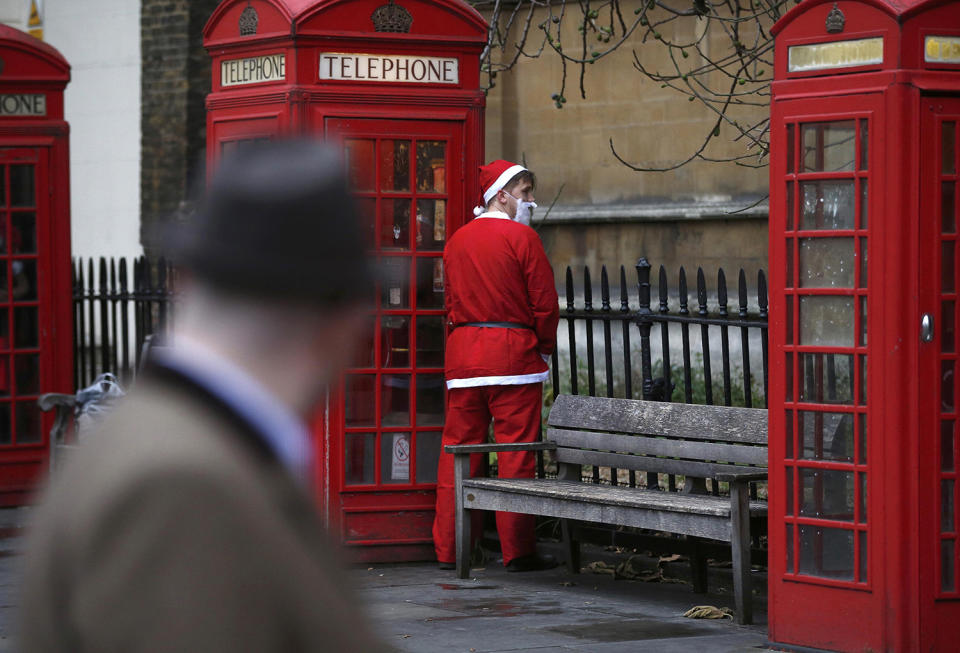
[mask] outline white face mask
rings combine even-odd
[[[513,220],[519,223],[530,227],[532,220],[533,209],[537,208],[538,205],[534,202],[523,201],[509,193],[506,193],[511,197],[517,201],[517,208]]]

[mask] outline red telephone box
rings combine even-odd
[[[72,307],[68,156],[68,126],[63,117],[63,92],[70,78],[70,66],[56,49],[24,33],[0,24],[0,507],[24,504],[47,463],[52,416],[41,414],[36,404],[40,392],[72,392]]]
[[[318,419],[316,434],[319,499],[325,516],[360,560],[408,560],[433,558],[432,529],[436,473],[444,415],[443,349],[444,333],[442,251],[447,238],[469,217],[479,186],[474,172],[482,162],[484,95],[479,86],[479,56],[486,41],[487,24],[476,11],[460,0],[224,0],[213,14],[204,30],[205,45],[213,58],[213,88],[208,100],[208,166],[214,166],[225,151],[251,141],[283,134],[313,134],[340,144],[368,235],[370,251],[388,273],[370,302],[371,338]]]
[[[771,263],[770,524],[769,613],[770,639],[779,644],[845,651],[955,651],[960,639],[960,531],[958,526],[960,423],[957,413],[960,385],[955,382],[958,354],[958,171],[960,160],[960,4],[933,0],[807,0],[788,12],[772,29],[776,38],[771,130]]]

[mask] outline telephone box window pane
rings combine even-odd
[[[786,401],[790,402],[793,401],[793,357],[791,353],[787,353],[785,359],[785,367],[786,375],[785,373],[786,387]]]
[[[418,432],[416,438],[416,473],[415,477],[417,483],[435,483],[437,479],[438,463],[441,450],[441,432]]]
[[[786,567],[786,572],[791,574],[795,573],[794,560],[794,543],[793,530],[794,528],[792,524],[786,524],[786,558],[787,562]]]
[[[417,146],[417,155],[416,159],[417,171],[417,190],[421,192],[431,192],[442,193],[446,192],[445,184],[446,164],[446,143],[442,141],[418,141]]]
[[[854,120],[845,121],[803,124],[802,128],[803,160],[803,172],[824,172],[854,170],[856,141]]]
[[[787,502],[786,509],[786,515],[791,516],[794,514],[794,467],[786,467],[785,471],[786,473],[785,480],[786,478],[786,498]]]
[[[383,316],[381,330],[382,341],[381,346],[381,367],[410,367],[410,316]]]
[[[381,480],[381,484],[404,484],[410,482],[411,437],[409,433],[382,433],[380,450]]]
[[[435,251],[442,251],[446,240],[446,200],[417,200],[417,228],[416,241],[418,250]]]
[[[16,420],[16,435],[17,443],[23,444],[32,443],[38,443],[42,441],[40,413],[39,408],[35,402],[18,402],[15,408]]]
[[[798,411],[798,429],[801,437],[800,454],[802,458],[808,459],[852,462],[854,455],[854,415],[849,413],[829,413],[809,411]]]
[[[345,450],[345,485],[369,485],[375,483],[375,454],[376,436],[372,433],[364,433],[360,434],[348,433],[346,437]]]
[[[786,125],[786,137],[787,173],[791,174],[794,173],[795,167],[795,128],[793,122]],[[788,224],[788,229],[791,229]]]
[[[15,373],[16,393],[20,396],[39,393],[39,356],[35,354],[17,355],[15,358]]]
[[[347,139],[344,143],[344,156],[347,175],[348,186],[351,191],[368,192],[375,190],[375,141],[371,139]]]
[[[790,288],[794,287],[794,240],[789,237],[786,241],[786,263],[785,286],[786,288]]]
[[[34,165],[10,165],[10,206],[15,207],[30,207],[35,206],[35,190]]]
[[[952,181],[943,181],[941,187],[941,212],[942,232],[945,234],[952,234],[956,233],[956,183]]]
[[[956,170],[955,165],[956,154],[955,145],[956,141],[955,134],[955,122],[944,122],[942,126],[941,144],[942,156],[942,170],[943,174],[954,174]]]
[[[389,199],[382,199],[380,205],[380,227],[381,231],[380,244],[382,249],[405,250],[410,250],[409,226],[410,222],[410,200],[404,199],[393,200]]]
[[[953,412],[955,405],[954,393],[955,381],[954,361],[945,360],[941,362],[941,400],[943,412]]]
[[[443,263],[441,258],[419,258],[417,262],[417,309],[442,309],[444,305],[444,294]]]
[[[31,301],[37,299],[37,265],[36,260],[15,260],[11,262],[11,267],[13,274],[13,300]]]
[[[860,222],[859,229],[867,229],[869,222],[868,218],[869,212],[869,203],[868,199],[869,195],[868,190],[868,184],[867,180],[861,180],[860,185]]]
[[[955,241],[944,241],[941,243],[942,257],[941,261],[942,283],[941,292],[948,293],[952,293],[955,289],[955,276],[956,272],[955,261]]]
[[[865,414],[861,414],[858,416],[859,428],[859,445],[858,464],[866,464],[867,460],[867,418]]]
[[[792,345],[794,341],[794,337],[793,336],[794,332],[793,297],[788,295],[785,299],[786,307],[786,318],[787,322],[786,327],[786,344]],[[790,380],[792,383],[792,378]]]
[[[822,288],[854,288],[854,276],[856,255],[853,238],[804,238],[799,240],[799,287]]]
[[[11,394],[10,355],[2,355],[0,358],[0,396],[8,396]]]
[[[382,191],[391,192],[408,192],[410,188],[410,140],[382,140],[380,146],[380,187]]]
[[[787,196],[786,219],[787,221],[785,230],[790,231],[794,229],[795,195],[794,184],[792,181],[787,183]]]
[[[867,346],[868,313],[867,312],[867,299],[864,295],[859,298],[860,310],[860,323],[859,346]]]
[[[15,307],[14,334],[14,346],[17,348],[35,348],[38,344],[38,326],[37,307],[29,306]],[[0,311],[1,319],[6,318],[6,310]],[[2,330],[6,332],[6,325],[4,324]]]
[[[370,319],[363,328],[363,332],[360,343],[357,347],[351,367],[358,368],[370,368],[374,366],[375,356],[375,341],[376,335],[375,319]]]
[[[941,541],[941,591],[946,592],[953,592],[956,590],[955,577],[955,559],[954,550],[955,544],[952,539],[946,539]]]
[[[956,304],[954,300],[942,301],[941,319],[942,345],[941,349],[945,353],[953,353],[956,348],[956,315],[955,317]]]
[[[868,248],[867,239],[860,237],[859,242],[860,272],[859,288],[865,288],[868,286]]]
[[[810,469],[800,469],[800,502],[799,515],[806,517],[852,522],[854,515],[854,474],[850,472],[832,470]]]
[[[858,476],[860,500],[859,505],[860,514],[859,519],[859,523],[867,523],[867,476],[863,473],[859,473]]]
[[[867,390],[868,386],[867,383],[868,379],[867,370],[867,358],[864,354],[858,357],[860,370],[859,369],[860,390],[859,405],[867,405]]]
[[[945,533],[955,531],[954,483],[953,479],[945,479],[941,481],[941,531]]]
[[[36,221],[34,212],[12,213],[12,222],[11,247],[13,254],[33,254],[37,252],[36,237]]]
[[[405,257],[391,257],[383,259],[382,266],[383,279],[381,283],[381,305],[388,309],[401,309],[409,307],[409,286],[410,260]]]
[[[844,296],[807,296],[800,298],[799,314],[800,344],[833,347],[851,347],[854,342],[854,301],[852,297]]]
[[[7,216],[5,213],[0,216],[0,254],[7,254],[8,252],[6,230]],[[2,186],[1,182],[0,186]]]
[[[801,354],[801,368],[803,376],[803,381],[801,385],[801,401],[816,403],[847,404],[853,404],[853,356],[842,354]]]
[[[406,426],[410,424],[410,390],[411,376],[407,374],[385,375],[382,378],[381,413],[381,424],[385,426]]]
[[[10,405],[9,403],[0,404],[0,444],[10,444],[12,440]]]
[[[849,581],[853,581],[854,563],[854,531],[834,528],[823,528],[807,525],[799,525],[799,549],[799,573],[812,576]]]
[[[376,426],[375,402],[376,398],[376,375],[361,375],[347,374],[345,382],[345,422],[347,426]]]
[[[955,469],[954,458],[954,421],[950,420],[945,420],[941,422],[941,471],[946,472],[951,472]]]
[[[369,198],[356,198],[355,205],[357,209],[358,218],[360,222],[364,245],[369,249],[374,249],[376,246],[376,200]]]
[[[859,168],[862,170],[867,170],[869,165],[869,142],[868,138],[869,134],[869,125],[867,120],[860,120],[859,124],[860,132],[860,161]]]
[[[444,394],[445,382],[443,374],[422,374],[417,376],[416,407],[416,420],[418,426],[442,426],[444,422]]]
[[[868,558],[867,535],[866,531],[860,531],[858,534],[860,563],[859,576],[859,581],[865,584],[868,580]]]
[[[418,367],[444,367],[444,338],[445,318],[441,316],[418,316],[416,334],[416,363]]]
[[[855,205],[854,182],[844,180],[810,181],[801,183],[802,208],[801,229],[810,230],[835,230],[855,228]]]

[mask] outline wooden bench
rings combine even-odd
[[[767,478],[767,410],[560,395],[551,409],[545,441],[526,444],[493,444],[448,446],[444,449],[455,456],[457,571],[460,578],[468,577],[471,541],[469,510],[506,511],[560,518],[569,566],[574,573],[579,572],[579,544],[573,539],[572,526],[575,521],[620,525],[731,542],[736,613],[738,623],[752,623],[750,560],[751,523],[766,520],[766,503],[749,500],[749,483]],[[469,460],[471,453],[552,450],[558,463],[558,479],[522,479],[470,478]],[[582,482],[581,470],[584,465],[685,476],[683,493]],[[705,479],[729,483],[730,497],[712,496],[704,493]],[[706,591],[706,560],[692,561],[695,576],[703,579],[698,591]]]

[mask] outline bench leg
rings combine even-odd
[[[470,511],[464,506],[464,493],[462,483],[465,478],[469,478],[470,468],[470,455],[455,455],[455,518],[456,540],[456,570],[458,578],[464,579],[469,576],[471,551],[471,522]]]
[[[749,494],[749,486],[745,483],[731,483],[730,487],[731,499],[731,517],[733,577],[735,599],[736,619],[739,624],[752,624],[752,589],[750,547]]]
[[[690,557],[691,577],[694,593],[707,593],[708,589],[708,570],[707,559],[702,550],[702,539],[690,536],[689,539],[692,545]]]
[[[562,538],[564,547],[566,554],[566,560],[569,573],[576,574],[580,572],[580,543],[575,539],[574,532],[575,521],[567,519],[561,519]]]

